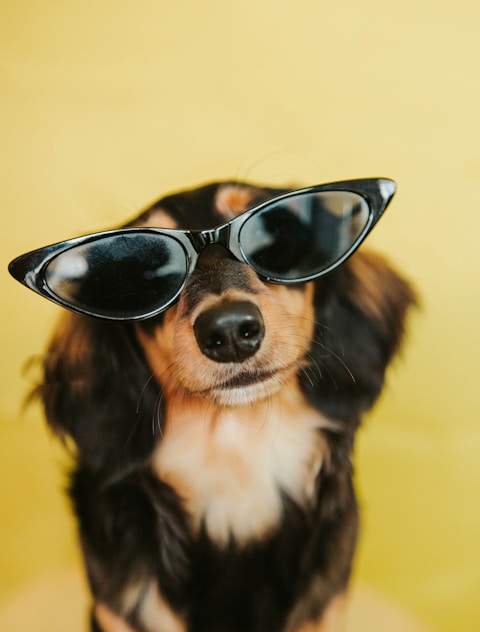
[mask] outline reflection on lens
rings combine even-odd
[[[240,244],[245,257],[258,273],[268,278],[279,280],[300,280],[316,275],[329,268],[349,253],[363,233],[368,223],[370,211],[366,200],[358,194],[340,191],[330,192],[308,192],[291,197],[272,204],[250,217],[243,226],[240,232]]]
[[[74,308],[82,309],[95,315],[117,318],[133,318],[141,314],[146,314],[162,307],[174,297],[182,286],[186,275],[187,261],[183,247],[175,239],[164,236],[144,233],[124,234],[100,237],[86,244],[72,248],[54,258],[47,267],[45,279],[50,290],[58,297]]]

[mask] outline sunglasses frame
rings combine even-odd
[[[210,229],[200,230],[191,230],[145,227],[130,227],[98,232],[55,243],[23,254],[13,260],[9,265],[9,272],[17,280],[38,294],[69,310],[77,313],[107,320],[130,322],[142,320],[155,316],[171,307],[178,299],[188,278],[192,273],[202,251],[209,245],[216,244],[224,246],[239,260],[247,264],[265,281],[276,284],[289,285],[304,283],[325,276],[338,267],[355,252],[379,220],[396,191],[395,181],[384,178],[368,178],[328,183],[295,190],[274,197],[248,210],[226,223]],[[75,247],[98,241],[106,237],[137,234],[169,236],[182,246],[186,259],[186,272],[184,280],[176,294],[161,307],[133,316],[118,316],[100,314],[77,306],[63,299],[52,291],[46,282],[46,271],[51,261],[59,255]],[[243,226],[249,218],[272,205],[300,195],[333,191],[353,193],[359,195],[368,203],[369,215],[365,227],[349,249],[336,261],[318,273],[296,279],[282,279],[266,275],[258,272],[243,252],[240,241],[240,235]]]

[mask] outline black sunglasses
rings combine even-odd
[[[124,228],[86,235],[41,248],[19,256],[10,263],[9,271],[18,280],[37,293],[74,312],[111,320],[133,321],[155,316],[176,302],[203,249],[212,244],[224,245],[237,259],[246,263],[265,281],[280,284],[303,283],[327,274],[344,262],[359,246],[377,222],[395,193],[396,183],[387,179],[363,179],[314,186],[280,195],[245,212],[226,224],[207,230],[185,230],[154,228]]]

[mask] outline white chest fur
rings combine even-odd
[[[309,503],[315,489],[315,479],[326,456],[326,443],[318,429],[332,425],[308,404],[294,386],[272,400],[249,408],[227,409],[214,408],[203,401],[178,402],[167,411],[167,420],[165,433],[153,457],[153,467],[159,477],[173,487],[181,497],[190,516],[193,530],[197,530],[203,522],[210,537],[220,545],[226,544],[231,536],[239,543],[263,537],[279,523],[282,509],[282,491],[300,503]]]

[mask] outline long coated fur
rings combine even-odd
[[[373,405],[383,386],[386,368],[402,342],[406,314],[415,297],[410,287],[381,257],[360,250],[332,273],[315,282],[289,288],[262,283],[250,269],[223,250],[215,248],[201,257],[177,304],[161,316],[138,324],[108,322],[68,313],[53,337],[44,364],[44,380],[39,391],[50,427],[75,447],[75,463],[69,490],[74,507],[93,600],[92,630],[162,632],[289,632],[335,629],[335,611],[348,584],[357,535],[358,513],[352,482],[352,454],[355,432],[364,413]],[[163,198],[133,221],[132,225],[203,228],[222,223],[279,191],[238,183],[217,183]],[[259,351],[245,361],[217,363],[200,352],[193,328],[194,321],[209,308],[247,302],[260,312],[266,331]]]

